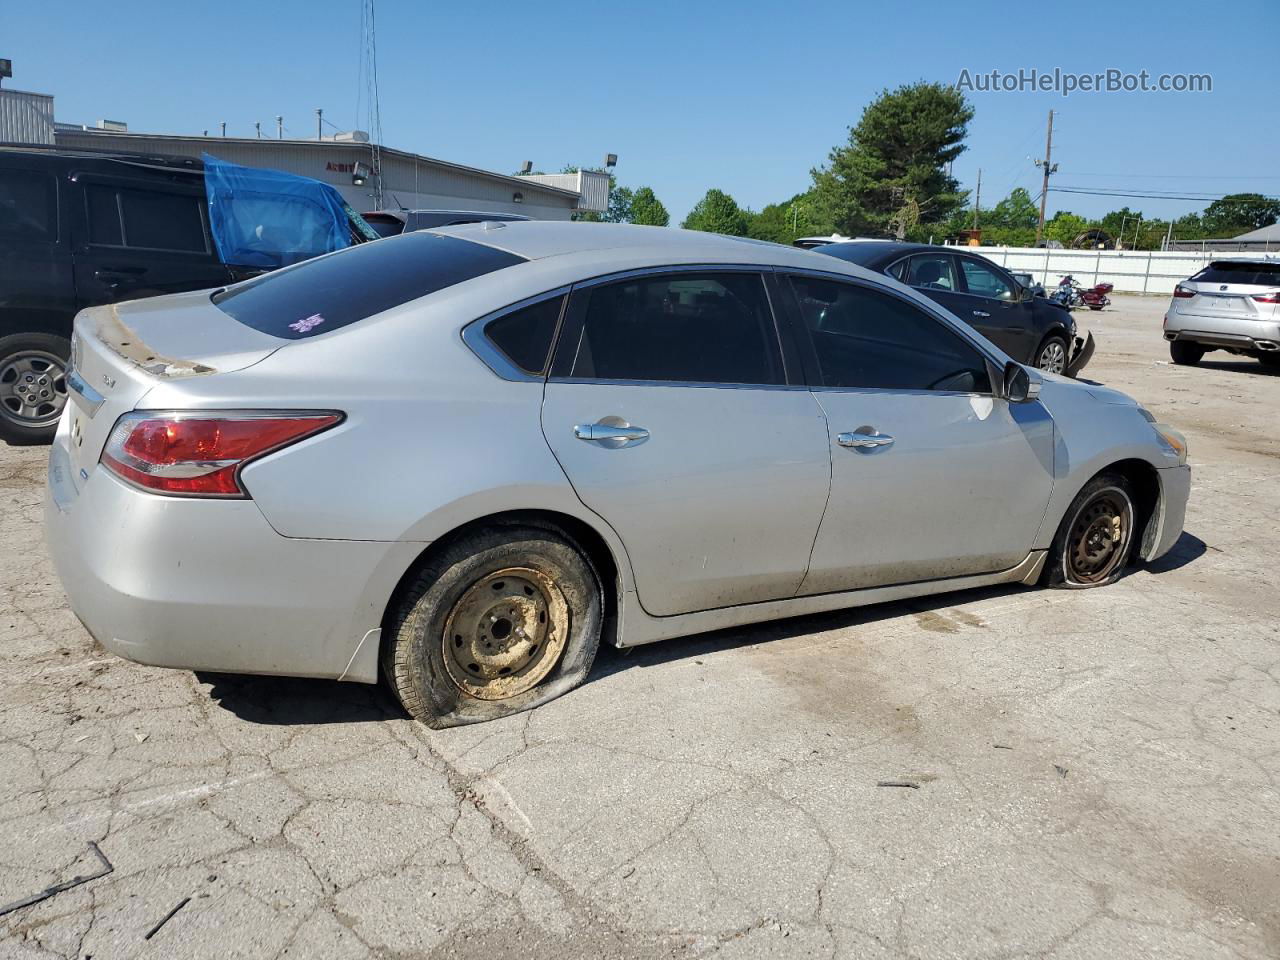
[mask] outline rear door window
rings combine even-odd
[[[1280,286],[1280,263],[1251,262],[1214,262],[1191,278],[1195,282],[1259,285],[1266,286]]]
[[[373,243],[362,244],[221,290],[211,298],[224,313],[257,330],[283,339],[298,339],[324,334],[433,292],[525,261],[523,257],[465,240],[425,233],[410,233]]]
[[[577,379],[665,382],[672,383],[773,385],[784,381],[773,317],[760,274],[736,273],[685,273],[643,277],[591,287],[574,294],[575,301],[582,297],[582,326],[568,363],[568,376]]]
[[[203,198],[195,194],[89,183],[85,187],[90,243],[94,245],[209,255],[211,251],[205,221]]]
[[[57,241],[57,218],[56,185],[53,176],[33,171],[0,169],[0,235],[8,240],[50,242]]]

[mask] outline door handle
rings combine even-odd
[[[861,428],[857,431],[841,433],[837,435],[837,441],[841,446],[849,448],[877,448],[891,446],[895,441],[894,437],[874,431],[869,428]]]
[[[617,448],[642,443],[651,435],[647,429],[632,425],[619,417],[604,417],[596,423],[575,425],[573,429],[576,438],[610,448]]]
[[[973,310],[972,312],[973,316],[982,317],[990,317],[991,314],[989,312],[978,310]]]

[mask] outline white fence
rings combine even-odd
[[[984,246],[964,248],[985,256],[1009,270],[1030,273],[1051,291],[1063,275],[1069,274],[1087,287],[1102,282],[1113,283],[1116,292],[1171,294],[1176,284],[1197,272],[1210,261],[1226,257],[1276,260],[1280,257],[1259,252],[1226,254],[1195,251],[1137,251],[1083,250]]]

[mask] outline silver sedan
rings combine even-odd
[[[887,277],[817,253],[725,237],[657,228],[534,222],[477,224],[386,238],[226,288],[85,310],[76,321],[68,404],[50,458],[46,515],[51,550],[74,610],[106,649],[136,661],[169,667],[389,682],[410,714],[436,727],[478,721],[533,707],[584,681],[601,641],[627,647],[698,631],[1002,582],[1089,588],[1114,581],[1130,561],[1160,557],[1180,537],[1190,481],[1183,438],[1121,393],[1024,368],[929,299]]]

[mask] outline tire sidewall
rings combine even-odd
[[[1038,370],[1046,373],[1040,363],[1045,351],[1051,343],[1057,342],[1061,345],[1063,353],[1063,369],[1057,372],[1065,377],[1068,364],[1068,344],[1066,339],[1060,335],[1055,333],[1046,337],[1037,349],[1034,357],[1033,366]]]
[[[1054,541],[1051,557],[1050,584],[1065,589],[1087,589],[1111,584],[1122,576],[1130,560],[1135,540],[1137,515],[1132,492],[1127,481],[1118,476],[1104,476],[1091,481],[1076,497],[1064,517]],[[1126,507],[1125,539],[1120,560],[1105,579],[1094,582],[1085,583],[1072,580],[1069,568],[1069,555],[1068,542],[1071,530],[1082,511],[1099,493],[1114,491],[1123,497]]]
[[[582,682],[590,671],[598,646],[602,622],[601,588],[594,570],[571,544],[537,530],[507,531],[508,540],[483,544],[468,540],[450,549],[442,560],[439,574],[408,610],[393,642],[407,644],[407,679],[416,697],[420,717],[433,726],[450,726],[484,721],[526,710],[562,694]],[[459,689],[446,670],[442,645],[445,623],[455,604],[475,582],[491,572],[513,566],[531,567],[552,578],[564,596],[569,612],[569,634],[559,659],[545,678],[533,688],[503,700],[480,700]]]
[[[31,332],[11,334],[0,338],[0,369],[4,366],[12,355],[29,351],[43,351],[61,358],[65,370],[68,364],[70,353],[70,342],[67,338],[54,334]],[[51,442],[57,428],[57,421],[46,426],[35,427],[19,424],[0,411],[0,439],[12,445],[31,445]]]

